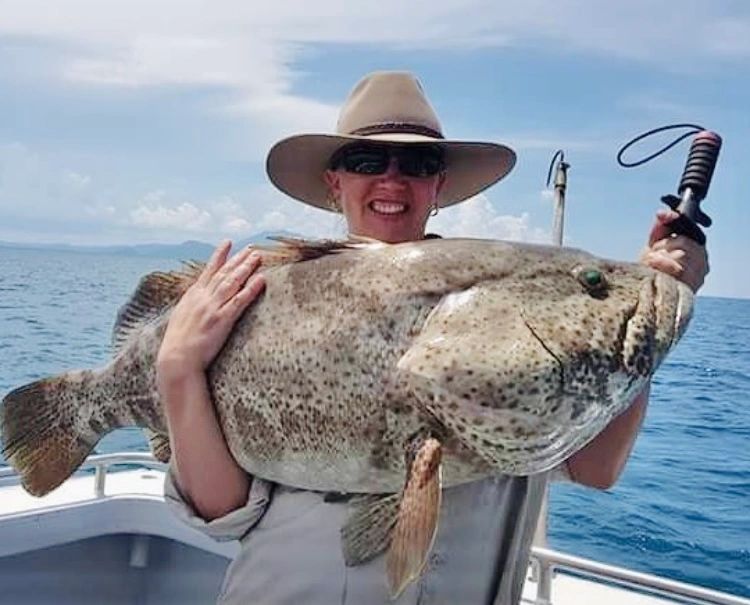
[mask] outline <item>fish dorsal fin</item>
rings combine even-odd
[[[119,350],[132,332],[155,318],[178,301],[184,293],[197,279],[206,263],[191,261],[184,264],[181,270],[166,272],[154,272],[147,275],[142,279],[132,297],[119,311],[113,332],[112,342],[115,353]],[[306,261],[349,250],[388,245],[377,240],[360,236],[350,236],[343,240],[312,240],[284,237],[271,237],[277,244],[255,244],[250,247],[261,255],[263,267],[271,267]]]
[[[113,331],[112,341],[114,352],[119,351],[132,332],[160,315],[163,311],[172,306],[181,298],[184,293],[197,279],[204,267],[204,263],[193,261],[183,263],[182,269],[168,272],[153,272],[143,277],[129,301],[119,310]]]
[[[263,266],[267,267],[288,264],[310,260],[333,254],[355,249],[361,249],[376,246],[389,245],[374,239],[354,235],[342,240],[311,240],[278,236],[270,237],[276,244],[255,244],[250,247],[261,253]]]

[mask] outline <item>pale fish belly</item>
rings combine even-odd
[[[315,491],[333,491],[367,493],[381,493],[398,492],[404,484],[405,469],[396,467],[388,469],[374,468],[371,457],[354,456],[342,457],[332,461],[329,456],[325,459],[312,453],[290,453],[277,460],[241,462],[242,467],[251,474],[282,484]]]
[[[250,459],[242,454],[236,455],[240,465],[250,474],[282,484],[315,491],[336,491],[358,493],[386,493],[399,492],[403,487],[407,473],[404,452],[394,451],[389,453],[387,465],[374,463],[377,452],[330,455],[324,455],[319,452],[288,452],[273,460]],[[484,461],[450,438],[444,445],[442,464],[442,483],[447,487],[472,481],[499,474]]]

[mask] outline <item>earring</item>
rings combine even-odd
[[[342,210],[338,200],[331,192],[328,192],[326,200],[327,207],[334,212],[341,213]]]
[[[436,201],[433,206],[431,208],[429,216],[433,217],[437,215],[439,210],[439,207]]]

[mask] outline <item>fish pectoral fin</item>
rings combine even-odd
[[[432,437],[418,440],[408,471],[406,484],[403,490],[396,523],[392,533],[389,549],[386,556],[386,569],[392,599],[398,597],[408,584],[419,577],[427,561],[428,554],[432,547],[437,531],[441,499],[441,443]]]
[[[159,461],[163,463],[168,463],[171,456],[171,449],[168,435],[163,434],[147,428],[143,431],[148,441],[152,455]]]
[[[366,562],[379,554],[387,548],[386,565],[391,597],[395,599],[409,583],[419,577],[425,565],[437,532],[441,495],[441,445],[438,439],[419,437],[413,441],[407,454],[407,479],[403,490],[399,494],[364,496],[351,501],[355,508],[342,530],[342,544],[346,566],[353,566]]]
[[[380,494],[358,497],[350,502],[353,510],[341,531],[342,545],[346,566],[355,566],[363,563],[373,558],[382,552],[388,547],[392,531],[396,521],[401,500],[401,494]]]

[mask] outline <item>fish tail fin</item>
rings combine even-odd
[[[69,373],[37,381],[16,389],[7,395],[0,406],[0,432],[3,444],[2,452],[7,461],[20,473],[23,487],[32,495],[43,496],[57,487],[71,475],[82,463],[102,436],[114,428],[91,418],[86,418],[86,410],[92,408],[93,399],[90,384],[96,373],[89,371]],[[106,420],[112,421],[113,416],[106,415]]]

